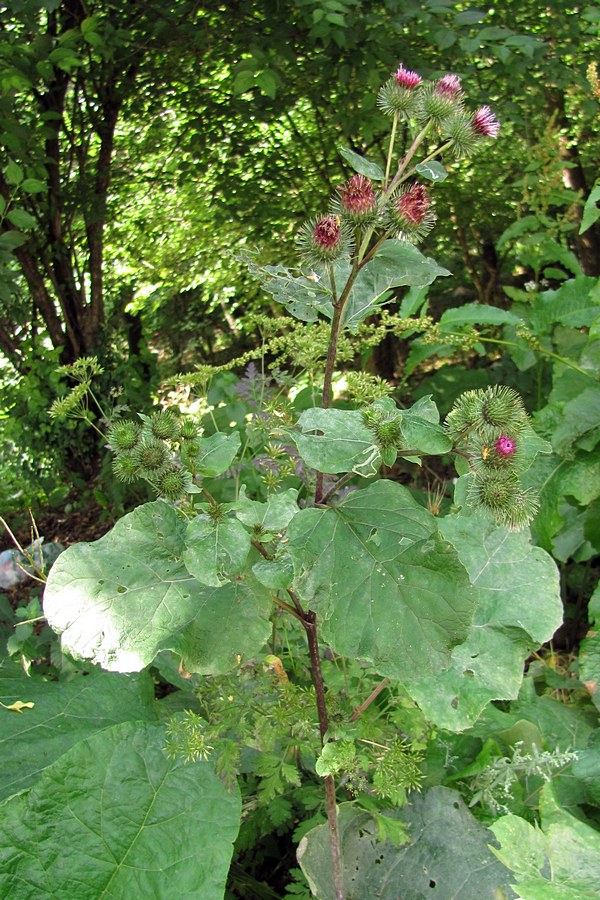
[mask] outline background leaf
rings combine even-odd
[[[517,816],[509,815],[501,818],[490,827],[501,845],[496,855],[514,874],[516,882],[513,886],[523,900],[547,900],[551,897],[557,900],[580,900],[597,897],[600,880],[600,834],[593,828],[558,807],[550,785],[546,784],[542,789],[540,808],[541,818],[541,830]]]
[[[339,151],[341,156],[351,165],[354,171],[367,177],[374,181],[383,181],[385,174],[382,168],[377,164],[366,159],[348,148],[342,147]]]
[[[113,726],[81,741],[46,769],[39,781],[28,793],[15,796],[0,806],[3,824],[0,834],[0,896],[27,899],[95,900],[99,897],[127,898],[160,897],[197,898],[201,900],[222,900],[234,840],[239,826],[240,800],[237,793],[229,793],[206,761],[185,765],[169,760],[164,752],[165,736],[164,728],[137,722]]]
[[[224,473],[231,465],[239,449],[241,441],[239,431],[228,434],[218,432],[208,437],[200,439],[200,450],[195,462],[197,473],[206,477],[215,477]]]
[[[439,725],[452,730],[462,730],[475,722],[483,709],[492,699],[512,699],[517,697],[522,681],[524,660],[530,651],[552,637],[563,619],[557,568],[551,557],[539,548],[531,546],[527,534],[496,527],[482,511],[463,511],[459,514],[439,520],[440,531],[455,548],[479,593],[479,602],[467,639],[453,650],[450,667],[434,678],[427,676],[411,686],[411,692],[427,716]]]
[[[2,759],[0,774],[0,800],[28,788],[46,768],[80,740],[108,726],[135,719],[153,721],[157,718],[154,695],[154,685],[148,672],[126,676],[95,669],[68,682],[46,681],[36,677],[29,677],[10,660],[5,660],[0,670],[0,701],[7,705],[18,699],[34,702],[33,708],[18,715],[0,709],[0,752]]]
[[[389,815],[405,823],[411,839],[401,847],[376,840],[376,826],[369,814],[343,803],[339,816],[344,864],[345,890],[350,897],[392,900],[438,896],[444,900],[479,900],[498,897],[508,900],[517,896],[510,888],[511,876],[495,858],[488,846],[494,842],[492,834],[472,816],[457,792],[443,787],[435,787],[422,794],[413,794],[408,805],[400,811],[395,810]],[[310,831],[301,841],[298,852],[299,861],[315,895],[322,900],[334,900],[327,826],[320,825]]]

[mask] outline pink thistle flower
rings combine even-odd
[[[416,73],[416,72],[405,69],[402,63],[393,75],[398,85],[408,90],[412,90],[420,84],[422,80],[421,76]]]
[[[435,86],[435,93],[448,97],[453,98],[460,94],[462,90],[461,80],[456,74],[448,74],[439,79]]]
[[[495,138],[498,134],[500,129],[500,125],[489,106],[484,105],[473,114],[472,124],[475,131],[482,135]]]
[[[407,190],[399,196],[396,202],[396,207],[398,212],[402,217],[413,225],[418,226],[422,225],[425,221],[432,205],[432,200],[423,184],[415,183]]]
[[[356,217],[360,218],[370,215],[377,206],[377,199],[370,179],[360,174],[356,174],[343,186],[339,190],[341,210],[346,213],[351,217]]]
[[[312,237],[315,245],[327,251],[335,249],[341,242],[342,237],[340,220],[338,216],[331,215],[327,215],[318,220],[312,232]]]
[[[504,457],[512,456],[516,450],[516,441],[513,439],[505,435],[501,435],[495,442],[495,448],[497,453]]]

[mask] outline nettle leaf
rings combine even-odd
[[[343,323],[354,333],[359,322],[372,313],[375,308],[387,301],[392,288],[403,286],[412,286],[421,287],[431,284],[437,277],[451,275],[448,270],[439,266],[433,259],[426,257],[413,245],[404,241],[394,239],[385,241],[374,258],[361,269],[354,282],[343,313]],[[334,266],[335,282],[339,293],[342,290],[350,273],[350,263],[342,262]]]
[[[96,542],[72,545],[59,557],[50,572],[44,598],[44,612],[51,626],[60,633],[63,648],[74,656],[90,659],[109,670],[123,672],[137,671],[152,663],[159,650],[168,649],[185,653],[187,671],[216,673],[229,671],[236,663],[236,658],[258,653],[270,633],[269,617],[270,607],[268,592],[250,578],[242,578],[218,588],[204,586],[190,575],[182,559],[185,548],[186,527],[173,509],[161,500],[140,507],[121,519],[109,533]]]
[[[356,153],[348,148],[339,148],[340,155],[350,164],[354,171],[367,177],[374,181],[383,181],[385,174],[382,168],[377,164],[372,162]]]
[[[235,431],[230,434],[219,432],[200,440],[200,450],[195,460],[196,470],[202,477],[215,477],[222,474],[229,469],[240,447],[241,441],[239,432]]]
[[[0,835],[0,895],[23,898],[77,898],[81,900],[103,897],[170,897],[175,889],[178,899],[222,900],[241,810],[239,792],[228,792],[207,761],[186,764],[168,759],[164,751],[166,733],[163,727],[136,722],[113,726],[83,740],[47,768],[31,791],[15,796],[0,806],[3,825]]]
[[[228,574],[234,574],[240,571],[244,565],[251,547],[250,535],[240,522],[232,518],[226,518],[221,521],[215,521],[207,514],[200,514],[188,524],[185,538],[186,548],[183,553],[183,561],[189,573],[202,584],[218,587],[226,582]]]
[[[376,474],[381,464],[381,456],[376,446],[373,432],[364,424],[360,411],[350,410],[311,408],[300,414],[298,424],[303,433],[294,433],[290,435],[295,442],[300,456],[307,466],[328,474],[355,472],[366,477]],[[308,432],[321,432],[314,435]]]
[[[414,170],[424,178],[434,183],[442,183],[448,176],[448,172],[442,164],[434,160],[430,160],[416,165]]]
[[[343,504],[331,509],[308,509],[300,511],[288,527],[288,550],[293,560],[295,572],[294,588],[306,605],[318,613],[324,639],[341,655],[369,660],[382,674],[397,678],[406,684],[440,670],[450,663],[452,647],[465,639],[477,600],[477,595],[454,548],[439,534],[435,517],[415,501],[408,490],[391,481],[378,481],[365,489],[351,492]]]
[[[526,532],[512,532],[496,527],[482,511],[469,511],[439,520],[440,531],[453,546],[479,592],[480,599],[467,639],[453,650],[450,667],[433,678],[428,676],[411,685],[411,692],[427,716],[439,726],[453,730],[461,730],[473,724],[488,703],[496,699],[514,699],[518,694],[522,681],[524,660],[531,651],[552,637],[563,619],[557,568],[551,557],[538,547],[533,547]]]
[[[86,676],[79,676],[69,682],[52,682],[28,676],[10,660],[5,660],[0,669],[0,701],[7,706],[19,699],[34,703],[21,715],[3,715],[0,728],[0,753],[2,760],[0,775],[0,799],[4,798],[30,787],[43,771],[48,766],[80,740],[104,728],[121,722],[133,720],[157,720],[153,681],[147,672],[128,676],[92,669]]]
[[[396,900],[400,897],[423,898],[432,895],[448,900],[474,900],[496,897],[508,900],[517,896],[510,887],[511,875],[495,857],[491,847],[495,842],[493,834],[470,813],[458,792],[439,786],[420,794],[413,794],[409,802],[402,810],[384,811],[386,816],[404,825],[410,834],[410,839],[400,846],[378,840],[376,823],[369,814],[349,804],[341,804],[339,814],[339,825],[344,865],[344,885],[347,896]],[[326,825],[318,825],[302,838],[298,850],[298,859],[314,895],[323,900],[335,900],[330,852]]]
[[[597,205],[600,200],[600,180],[597,180],[592,190],[585,203],[579,231],[580,235],[589,229],[600,217],[600,210]]]

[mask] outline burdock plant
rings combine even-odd
[[[341,183],[325,209],[301,228],[297,241],[299,268],[250,265],[274,300],[302,323],[279,335],[274,317],[263,317],[268,350],[280,360],[310,359],[317,398],[307,409],[269,396],[241,437],[235,423],[223,434],[213,416],[197,422],[168,411],[111,427],[107,441],[116,455],[115,474],[124,481],[143,476],[162,498],[135,511],[110,534],[110,551],[121,542],[130,564],[121,569],[117,591],[109,560],[102,578],[102,538],[98,565],[90,565],[96,549],[69,548],[58,560],[46,590],[45,611],[52,626],[63,633],[64,648],[118,671],[132,672],[153,664],[158,652],[178,653],[182,671],[210,676],[242,671],[273,638],[272,609],[292,618],[305,637],[316,712],[314,741],[315,771],[323,777],[332,877],[322,894],[347,898],[337,812],[337,792],[351,782],[398,803],[421,784],[420,747],[398,739],[398,727],[373,743],[358,722],[392,678],[434,722],[441,709],[463,729],[482,708],[476,671],[468,670],[475,686],[464,713],[452,685],[446,703],[427,704],[432,691],[442,691],[454,648],[466,644],[480,596],[468,566],[480,548],[479,533],[466,550],[459,535],[446,536],[441,523],[398,482],[381,476],[399,457],[420,465],[424,456],[456,456],[458,472],[468,478],[467,500],[505,527],[524,526],[535,510],[535,498],[522,486],[521,475],[538,450],[522,401],[509,387],[469,392],[460,398],[443,426],[432,398],[423,398],[408,409],[398,408],[385,385],[355,378],[358,409],[333,407],[335,366],[354,357],[353,335],[367,334],[372,322],[389,323],[391,315],[381,309],[399,287],[420,288],[449,273],[417,248],[435,223],[435,190],[448,173],[443,163],[470,154],[498,135],[499,124],[487,105],[470,112],[460,79],[452,72],[430,82],[401,64],[379,92],[378,106],[392,120],[383,166],[346,149],[343,154],[355,172]],[[330,654],[367,665],[385,679],[352,711],[340,694],[333,717],[323,674],[325,640]],[[220,737],[205,734],[191,721],[180,742],[188,759],[219,752]],[[430,318],[395,321],[408,335],[432,327]],[[232,363],[241,366],[265,353],[261,349]],[[260,463],[267,471],[262,492],[255,475]],[[196,375],[205,391],[208,371],[204,365]],[[69,583],[69,604],[62,603],[61,588]],[[365,743],[374,747],[375,764],[364,751]],[[344,491],[360,475],[362,483]],[[492,696],[504,697],[502,684]],[[86,639],[86,622],[95,638]]]

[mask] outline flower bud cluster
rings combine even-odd
[[[157,412],[149,417],[140,414],[141,424],[130,420],[119,419],[111,424],[107,436],[109,448],[114,452],[113,470],[118,480],[128,484],[140,478],[149,482],[159,495],[170,501],[175,502],[194,489],[192,477],[193,462],[199,451],[198,439],[200,435],[200,428],[190,419],[182,419],[173,409],[168,409]]]
[[[401,426],[402,416],[390,398],[383,398],[376,401],[368,407],[362,410],[363,423],[372,431],[383,462],[386,466],[391,466],[395,463],[398,452],[404,444],[404,439]]]
[[[364,247],[364,234],[380,229],[380,238],[393,237],[413,243],[421,241],[435,224],[434,203],[427,187],[416,179],[417,168],[407,169],[417,145],[430,133],[440,143],[439,152],[449,150],[459,157],[471,154],[485,137],[496,137],[500,128],[489,106],[483,106],[472,114],[464,108],[464,94],[459,76],[447,74],[435,81],[424,81],[420,75],[401,64],[379,92],[378,103],[383,111],[394,118],[388,171],[381,187],[376,188],[372,180],[362,171],[371,173],[368,167],[354,175],[338,189],[331,202],[329,212],[305,223],[297,237],[298,249],[304,262],[314,268],[330,265],[341,257],[350,255],[356,247]],[[388,182],[389,166],[398,117],[413,122],[419,134],[396,176]],[[435,151],[426,157],[427,161],[436,155]]]
[[[530,424],[522,400],[515,390],[502,386],[494,386],[484,390],[468,391],[460,397],[447,417],[445,424],[456,450],[468,458],[473,479],[469,495],[470,502],[485,509],[497,523],[515,529],[525,527],[537,512],[538,504],[535,495],[521,486],[520,475],[525,465],[524,438]]]
[[[392,117],[401,117],[408,120],[414,119],[423,124],[430,123],[458,157],[471,155],[486,137],[494,138],[498,135],[500,126],[489,106],[484,105],[472,113],[465,109],[464,102],[465,97],[459,76],[449,73],[435,81],[425,81],[417,73],[407,70],[401,65],[379,91],[378,104],[384,113]]]

